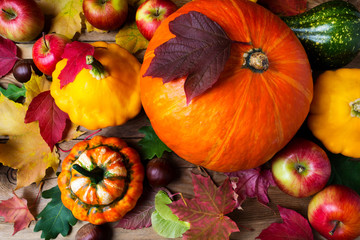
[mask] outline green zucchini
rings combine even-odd
[[[323,3],[301,14],[293,16],[283,17],[283,21],[291,28],[303,45],[308,56],[312,68],[317,69],[333,69],[343,67],[354,59],[360,51],[360,14],[355,6],[347,2],[339,0],[335,0]]]

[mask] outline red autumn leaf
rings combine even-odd
[[[307,7],[307,0],[259,0],[258,3],[259,4],[264,6],[274,13],[283,16],[291,16],[299,14],[305,12]]]
[[[86,64],[86,55],[92,55],[93,57],[94,51],[94,47],[90,44],[82,42],[74,41],[67,44],[61,57],[67,59],[66,66],[62,70],[58,77],[60,81],[60,88],[62,88],[69,83],[73,82],[75,78],[80,71],[85,68],[90,70],[93,66]]]
[[[234,189],[237,195],[238,195],[236,208],[241,208],[241,205],[247,197],[252,198],[257,198],[259,202],[266,205],[270,202],[267,195],[267,191],[270,186],[276,186],[270,169],[265,169],[262,167],[252,169],[239,171],[225,174],[232,179],[234,179],[233,183],[236,187]]]
[[[159,189],[154,189],[147,185],[144,188],[143,193],[137,203],[134,209],[129,212],[121,219],[119,221],[114,227],[117,228],[131,229],[132,230],[146,228],[151,226],[151,215],[155,209],[155,196]]]
[[[195,97],[200,95],[215,84],[224,68],[226,62],[230,55],[231,44],[233,41],[229,39],[224,30],[216,23],[201,13],[193,11],[179,16],[169,23],[169,30],[177,36],[169,40],[155,49],[155,56],[151,62],[144,76],[161,77],[164,83],[177,79],[177,78],[187,76],[184,86],[187,102],[188,103]]]
[[[312,230],[308,221],[300,214],[293,210],[284,208],[278,205],[279,212],[281,217],[283,221],[282,223],[272,223],[268,228],[264,229],[256,239],[267,240],[312,240],[314,239],[313,235]]]
[[[29,123],[35,121],[39,121],[40,133],[42,137],[46,142],[49,146],[52,151],[54,146],[58,142],[62,140],[63,133],[66,127],[66,121],[69,119],[68,114],[59,109],[55,103],[54,99],[50,94],[49,90],[40,93],[32,100],[30,104],[26,113],[25,119],[25,123]]]
[[[15,55],[17,55],[17,47],[15,43],[10,40],[2,38],[0,35],[0,78],[9,73],[12,69],[14,65],[19,58]]]
[[[1,201],[0,206],[0,215],[4,217],[5,218],[5,222],[14,223],[14,230],[13,235],[19,231],[29,226],[30,222],[34,220],[35,220],[34,216],[31,214],[27,206],[27,200],[25,199],[18,198],[18,197],[14,192],[14,197],[11,198],[7,200]]]
[[[194,239],[198,240],[219,239],[228,239],[232,232],[238,232],[239,230],[235,222],[225,215],[232,212],[235,208],[234,193],[229,178],[226,179],[220,187],[216,186],[209,176],[206,177],[192,173],[192,179],[195,197],[192,199],[182,199],[175,201],[168,205],[174,214],[179,217],[179,219],[190,223],[190,229],[183,234],[183,239]]]

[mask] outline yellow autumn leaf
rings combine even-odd
[[[26,91],[26,100],[24,104],[17,103],[10,100],[3,95],[0,95],[0,135],[6,135],[10,139],[4,144],[0,144],[0,163],[17,170],[17,189],[27,186],[33,183],[39,183],[45,176],[47,168],[51,168],[56,171],[59,164],[59,157],[55,150],[52,153],[49,147],[40,134],[40,130],[38,122],[32,122],[25,125],[24,120],[28,106],[33,98],[43,91],[49,90],[50,82],[43,76],[37,76],[34,72],[31,78],[25,85]],[[69,129],[67,139],[81,135],[81,132],[76,131],[77,126],[72,125]]]
[[[117,44],[124,48],[128,50],[129,52],[134,54],[140,50],[145,49],[147,48],[149,41],[143,37],[143,36],[140,32],[137,27],[136,22],[132,21],[134,22],[127,23],[122,27],[116,35],[115,38]]]
[[[49,32],[55,32],[63,35],[71,39],[73,38],[76,33],[81,33],[82,23],[81,14],[83,14],[82,4],[82,0],[61,0],[63,1],[55,0],[38,0],[38,4],[45,14],[52,16],[52,18]]]
[[[49,147],[40,134],[40,130],[38,122],[34,122],[27,124],[23,123],[27,109],[27,106],[11,101],[2,94],[0,97],[0,135],[8,135],[9,139],[6,144],[0,144],[0,162],[4,165],[18,170],[17,173],[17,189],[27,186],[34,182],[39,183],[44,177],[46,173],[46,169],[50,167],[56,172],[59,162],[58,156],[55,152],[51,152]]]
[[[93,26],[85,19],[85,23],[86,29],[87,32],[91,32],[93,31],[101,33],[105,33],[109,32],[106,30],[102,30],[97,28]]]

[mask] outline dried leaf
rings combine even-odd
[[[82,0],[65,0],[67,1],[57,1],[53,4],[57,5],[59,2],[63,2],[62,5],[63,6],[60,11],[56,16],[56,17],[52,19],[52,23],[49,32],[53,32],[64,35],[70,39],[74,37],[76,33],[81,33],[82,24],[82,20],[80,14],[83,12],[82,7]]]
[[[58,155],[55,151],[51,152],[49,147],[40,134],[39,124],[36,121],[28,124],[24,124],[25,115],[28,108],[26,103],[24,105],[12,101],[0,94],[0,135],[6,135],[10,137],[6,144],[0,144],[0,162],[7,166],[17,170],[17,185],[16,189],[27,186],[34,182],[39,183],[45,175],[46,169],[51,168],[56,171],[58,167],[59,161]],[[48,82],[45,77],[37,77],[33,76],[30,81],[25,84],[27,101],[31,102],[32,98],[41,92],[36,93],[37,90],[43,90],[42,88],[49,86]]]
[[[231,45],[233,41],[229,39],[224,30],[216,23],[203,14],[198,12],[191,11],[176,18],[169,23],[169,30],[176,36],[155,49],[155,56],[152,60],[144,76],[161,77],[165,83],[181,77],[187,76],[184,86],[187,102],[188,104],[195,97],[200,95],[215,84],[224,68],[226,62],[230,55]]]
[[[60,88],[62,88],[69,83],[73,82],[78,73],[84,68],[91,69],[93,66],[86,64],[86,55],[94,55],[94,47],[90,44],[82,42],[74,41],[65,46],[64,53],[63,51],[62,58],[68,59],[65,67],[64,67],[59,75],[60,83]]]
[[[232,232],[238,232],[239,230],[235,222],[225,215],[232,212],[235,208],[234,192],[228,177],[219,188],[216,186],[209,176],[205,177],[192,173],[192,180],[194,188],[195,197],[192,199],[182,199],[172,202],[169,206],[174,214],[178,216],[180,220],[185,221],[190,223],[190,229],[184,233],[183,239],[209,240],[207,239],[228,239]]]
[[[134,22],[128,23],[126,23],[119,31],[116,35],[115,38],[117,44],[126,49],[130,52],[134,54],[140,50],[146,49],[148,45],[149,41],[141,34],[137,27],[136,22],[132,21]]]
[[[278,206],[279,211],[281,217],[283,221],[282,223],[272,223],[268,228],[264,229],[256,239],[267,240],[312,240],[314,239],[313,235],[312,230],[308,221],[301,215],[294,210],[288,209]]]
[[[19,87],[14,84],[8,84],[7,90],[1,87],[0,88],[0,92],[5,96],[11,100],[13,101],[17,101],[20,97],[25,97],[26,90],[23,84],[22,87]]]
[[[158,137],[151,126],[144,126],[139,129],[139,132],[144,133],[145,135],[138,143],[141,148],[141,153],[144,159],[151,159],[155,157],[161,158],[163,154],[165,151],[169,152],[173,151],[165,145]]]
[[[224,173],[230,177],[235,187],[234,189],[238,197],[236,207],[240,209],[243,202],[247,197],[253,198],[257,198],[259,202],[266,205],[270,202],[267,195],[267,191],[270,186],[276,186],[270,169],[265,169],[261,167],[257,168],[229,173]]]
[[[66,122],[69,118],[68,114],[59,109],[55,103],[54,99],[50,94],[50,90],[48,90],[41,93],[34,98],[30,104],[26,113],[25,118],[25,123],[29,123],[35,121],[39,121],[40,133],[43,138],[47,143],[52,151],[54,148],[55,144],[62,140],[64,131],[66,127]]]
[[[51,197],[51,200],[46,206],[39,214],[37,217],[40,218],[37,222],[34,229],[35,232],[42,231],[41,238],[45,238],[46,240],[50,239],[54,239],[59,235],[57,234],[61,233],[63,237],[68,235],[72,226],[73,226],[77,223],[77,219],[73,215],[71,211],[64,206],[61,200],[61,193],[57,185],[55,187],[43,192],[42,195],[43,198],[50,199]]]
[[[138,229],[147,228],[151,226],[151,215],[155,209],[155,196],[157,191],[150,187],[146,185],[144,188],[143,192],[134,209],[129,212],[121,219],[119,221],[114,227],[117,228],[121,228],[133,230]]]
[[[265,6],[267,8],[274,13],[283,16],[291,16],[299,14],[305,12],[307,8],[307,0],[258,0],[258,4]]]
[[[36,219],[34,217],[31,213],[28,208],[26,199],[20,198],[13,192],[14,196],[14,197],[11,198],[0,202],[0,215],[4,217],[6,222],[10,223],[14,223],[14,231],[12,235],[13,235],[19,231],[28,227],[31,222],[32,221]]]
[[[8,39],[6,39],[0,36],[0,67],[1,65],[0,72],[0,78],[4,76],[11,71],[14,65],[19,58],[15,55],[17,55],[17,47],[15,43]]]

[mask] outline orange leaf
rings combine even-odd
[[[11,198],[7,200],[2,201],[0,204],[0,215],[4,217],[5,218],[5,222],[14,223],[14,231],[13,235],[19,231],[29,226],[30,222],[36,219],[33,216],[30,212],[27,205],[27,200],[25,199],[19,198],[13,191],[14,197]]]

